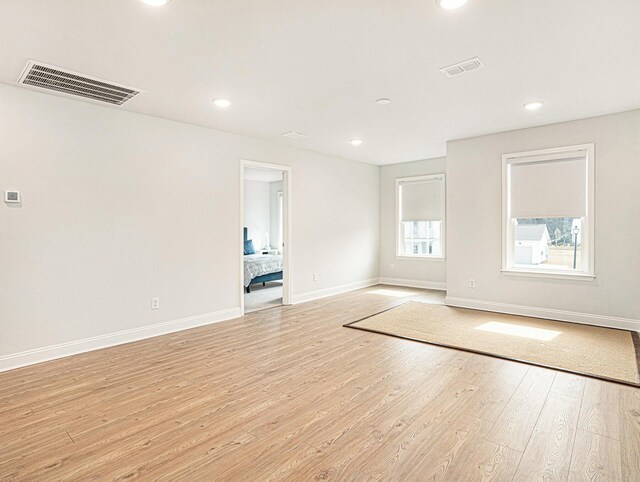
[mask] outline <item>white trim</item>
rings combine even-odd
[[[396,286],[417,288],[435,290],[446,291],[447,287],[446,282],[440,282],[420,280],[414,280],[398,278],[389,278],[381,277],[379,281],[381,285],[382,284]]]
[[[445,260],[446,256],[446,212],[447,208],[446,197],[446,173],[438,173],[437,174],[413,176],[409,177],[395,178],[396,193],[395,214],[396,220],[395,225],[396,233],[395,252],[396,258],[419,259],[436,259]],[[413,256],[404,254],[400,254],[401,236],[400,194],[400,185],[408,183],[425,181],[436,180],[441,181],[441,192],[443,209],[441,223],[441,244],[442,250],[440,256],[426,255],[419,255]]]
[[[277,191],[276,200],[277,198],[278,223],[278,238],[277,242],[278,244],[276,247],[279,251],[283,249],[284,243],[284,217],[285,213],[284,198],[284,194],[282,190]]]
[[[298,304],[324,298],[380,284],[418,288],[435,290],[446,291],[446,283],[417,280],[411,280],[391,278],[371,278],[371,279],[359,281],[338,286],[300,294],[293,296],[293,304]]]
[[[121,331],[39,348],[7,355],[0,356],[0,372],[86,352],[141,340],[227,320],[240,317],[240,307],[235,307],[222,310],[141,327]]]
[[[586,144],[567,146],[550,148],[538,150],[504,154],[502,158],[510,163],[528,162],[531,159],[520,159],[523,158],[535,158],[534,161],[540,161],[557,159],[561,159],[571,154],[578,155],[583,151],[593,149],[594,145],[593,143]],[[560,153],[563,155],[555,155]]]
[[[395,259],[412,260],[421,260],[442,261],[446,261],[445,257],[440,256],[428,255],[412,255],[414,256],[406,255],[397,255],[396,254]]]
[[[547,308],[543,308],[479,300],[451,297],[447,296],[444,303],[448,306],[465,308],[523,316],[578,323],[590,325],[629,330],[640,331],[640,320],[577,312]]]
[[[379,284],[379,278],[371,278],[373,279],[364,280],[333,287],[323,289],[315,291],[294,295],[292,300],[293,304],[302,303],[327,297],[352,291]]]
[[[413,176],[396,178],[396,183],[417,183],[425,181],[434,180],[440,180],[445,181],[446,175],[445,173],[437,173],[433,174],[429,174]]]
[[[240,159],[240,202],[239,225],[239,246],[243,247],[244,209],[244,176],[245,168],[249,167],[261,169],[268,169],[281,171],[283,175],[282,183],[283,187],[282,191],[285,201],[283,205],[284,217],[284,246],[278,248],[282,250],[283,260],[283,304],[288,305],[292,304],[292,284],[291,280],[292,252],[291,248],[292,234],[291,224],[292,200],[292,182],[291,167],[284,165],[267,163],[243,159]],[[241,317],[245,314],[244,297],[244,288],[242,282],[244,278],[244,257],[242,249],[239,253],[240,281],[240,297],[239,301]]]
[[[511,268],[513,269],[502,269],[501,273],[505,275],[515,276],[534,277],[544,278],[561,279],[580,281],[592,281],[597,277],[594,275],[587,274],[580,272],[565,272],[546,270],[545,271]]]
[[[501,271],[505,274],[555,279],[583,279],[593,280],[595,276],[595,144],[591,143],[524,152],[506,154],[502,155],[502,262]],[[587,267],[587,271],[571,272],[566,275],[557,271],[540,269],[530,270],[514,268],[513,251],[515,231],[514,226],[515,221],[511,219],[510,207],[511,203],[510,194],[510,166],[514,164],[533,161],[538,162],[548,159],[557,159],[577,153],[586,154],[587,164],[587,204],[586,215],[582,220],[582,229],[586,232],[586,236],[582,236],[582,245],[581,254],[583,267]]]

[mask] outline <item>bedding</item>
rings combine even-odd
[[[253,279],[263,275],[279,272],[283,270],[282,259],[282,255],[269,255],[253,254],[253,255],[244,255],[244,288],[248,287]]]
[[[255,254],[255,249],[252,240],[245,240],[244,243],[244,255],[251,255]]]

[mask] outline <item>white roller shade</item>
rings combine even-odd
[[[560,159],[514,163],[510,165],[510,208],[511,218],[573,217],[578,218],[586,216],[587,199],[587,165],[586,154],[578,157],[567,157]]]
[[[408,182],[400,184],[401,194],[401,221],[433,221],[442,220],[444,216],[443,184],[443,179],[431,179],[429,180]]]

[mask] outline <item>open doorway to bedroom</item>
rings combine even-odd
[[[290,256],[289,235],[290,177],[290,167],[251,161],[241,161],[241,219],[242,251],[241,274],[241,306],[244,313],[270,308],[289,303],[289,273]]]

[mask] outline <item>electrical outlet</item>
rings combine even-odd
[[[474,279],[469,279],[469,288],[475,288],[476,286],[476,280]]]
[[[159,297],[153,297],[151,300],[151,308],[152,310],[156,310],[159,309],[160,305]]]
[[[317,281],[318,279],[318,274],[314,272],[313,275],[313,281]]]
[[[395,270],[395,266],[392,262],[390,265],[390,270]]]

